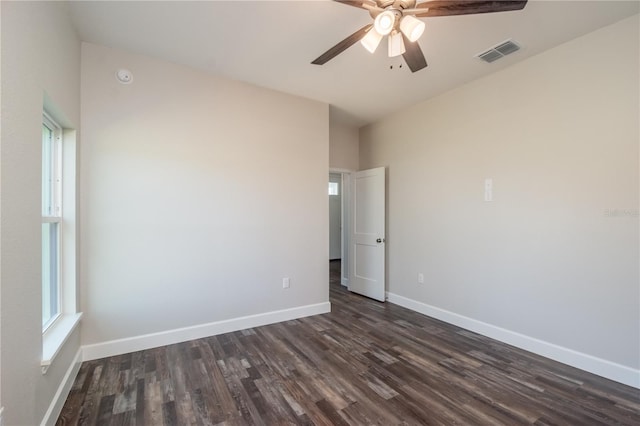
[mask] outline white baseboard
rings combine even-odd
[[[348,279],[346,278],[341,278],[341,285],[347,287],[348,287]]]
[[[586,371],[636,388],[640,388],[640,371],[632,368],[557,345],[489,324],[445,310],[411,299],[388,292],[386,299],[390,302],[434,318],[480,334],[511,345],[554,360]]]
[[[54,396],[50,405],[41,422],[41,426],[55,425],[65,403],[82,363],[82,348],[79,348],[72,362],[64,376]]]
[[[330,302],[316,304],[236,318],[204,324],[165,331],[83,346],[83,360],[87,361],[112,356],[168,345],[211,336],[260,326],[330,312],[331,308]]]

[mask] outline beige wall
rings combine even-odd
[[[62,379],[79,347],[79,332],[73,332],[45,376],[41,374],[40,365],[42,350],[41,315],[41,135],[43,100],[46,93],[56,109],[58,119],[68,127],[79,128],[80,118],[80,44],[69,20],[65,2],[10,2],[2,1],[1,6],[2,31],[1,98],[0,223],[1,265],[0,282],[1,304],[0,315],[2,368],[0,383],[2,390],[0,405],[4,406],[3,420],[6,425],[35,425],[41,421]]]
[[[91,344],[328,301],[328,226],[327,189],[329,146],[328,105],[217,77],[185,67],[91,44],[82,44],[82,119],[83,131],[81,207],[82,245],[85,254],[82,265],[83,344]],[[131,85],[120,85],[113,76],[118,67],[132,70],[134,79]],[[291,278],[291,287],[283,291],[282,278]]]
[[[640,366],[640,316],[638,226],[639,54],[638,15],[577,39],[515,65],[403,111],[360,130],[360,167],[388,166],[388,291],[441,309],[637,370]],[[494,202],[483,202],[484,178],[493,178]],[[425,285],[417,284],[417,273],[425,273]]]
[[[330,122],[330,129],[329,133],[330,137],[329,164],[332,169],[337,169],[354,171],[358,171],[359,161],[359,136],[357,127],[332,118]]]

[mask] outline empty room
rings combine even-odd
[[[69,425],[640,425],[640,1],[518,0],[0,1],[0,426]]]

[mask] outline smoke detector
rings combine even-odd
[[[120,69],[115,74],[116,78],[120,83],[124,84],[128,84],[132,83],[133,77],[132,72],[126,69]]]

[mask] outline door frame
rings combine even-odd
[[[349,256],[350,234],[350,210],[351,196],[350,192],[352,173],[356,172],[354,170],[339,168],[329,168],[328,178],[330,174],[341,174],[341,189],[342,193],[341,200],[341,219],[342,223],[341,236],[341,285],[347,287],[349,283],[349,264],[350,260]]]

